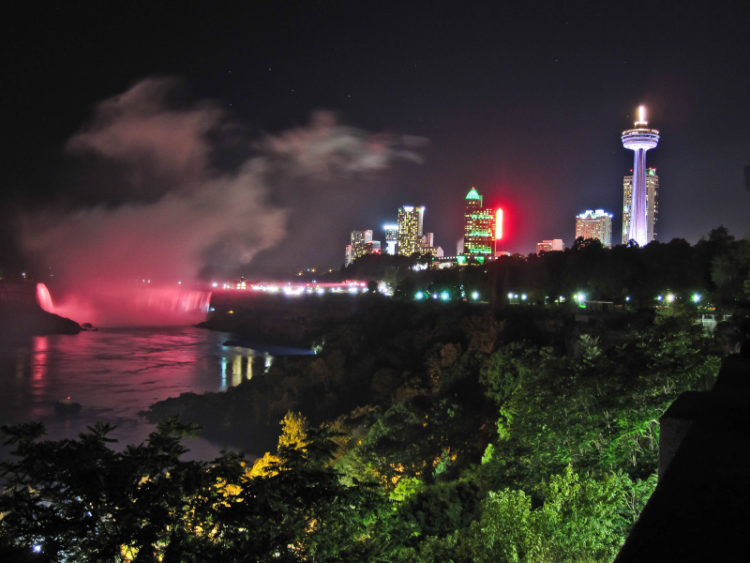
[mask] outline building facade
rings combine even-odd
[[[536,251],[537,255],[538,255],[544,252],[559,251],[564,251],[564,245],[562,239],[553,239],[549,240],[544,240],[536,244]]]
[[[444,252],[441,246],[435,246],[434,237],[434,233],[430,232],[424,234],[421,238],[421,254],[430,254],[434,257],[444,257]]]
[[[345,265],[348,266],[355,260],[369,253],[373,247],[372,230],[364,230],[360,231],[352,231],[350,234],[350,243],[346,246]],[[380,244],[379,241],[374,241],[377,242],[378,252]]]
[[[425,208],[424,206],[418,206],[404,205],[398,209],[398,217],[397,254],[405,256],[410,256],[416,253],[421,253],[423,229],[423,223]]]
[[[383,226],[385,236],[386,252],[389,255],[395,255],[398,239],[398,224],[387,224]]]
[[[596,239],[600,241],[604,247],[610,247],[612,234],[612,219],[613,215],[601,209],[595,210],[588,210],[576,216],[575,238],[592,239]]]
[[[463,253],[467,255],[475,255],[490,256],[494,255],[495,245],[495,214],[493,209],[483,208],[483,198],[473,186],[465,198],[465,209],[464,213],[465,223],[463,245]]]
[[[646,171],[645,181],[646,189],[646,243],[656,240],[655,226],[658,212],[658,201],[659,179],[655,168],[649,167]],[[631,205],[632,201],[632,182],[633,176],[631,170],[631,175],[627,175],[623,177],[623,205],[622,244],[627,244],[630,239]]]

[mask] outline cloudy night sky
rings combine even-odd
[[[647,155],[660,177],[658,240],[681,237],[694,242],[722,223],[736,236],[750,235],[750,193],[743,172],[750,163],[750,4],[713,2],[701,11],[689,11],[684,3],[621,3],[605,9],[597,2],[517,3],[307,2],[125,3],[46,3],[3,18],[2,126],[5,149],[1,174],[4,259],[32,257],[64,276],[66,269],[90,269],[91,275],[187,277],[221,272],[276,275],[310,265],[340,267],[350,230],[372,228],[382,240],[381,225],[394,221],[399,204],[426,205],[425,226],[449,255],[462,235],[462,198],[473,185],[485,196],[485,204],[504,206],[509,224],[505,246],[512,252],[531,253],[540,239],[561,238],[572,244],[575,214],[599,207],[614,213],[613,238],[619,240],[623,176],[632,166],[632,153],[622,148],[619,133],[633,124],[636,106],[647,104],[649,124],[662,132],[660,146]]]

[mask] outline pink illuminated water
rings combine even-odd
[[[54,308],[51,296],[48,287],[43,283],[37,283],[36,288],[37,296],[37,300],[40,307],[45,311],[50,313],[54,313]]]
[[[37,299],[41,309],[80,322],[102,327],[151,326],[182,326],[196,324],[205,320],[210,302],[211,292],[175,286],[168,287],[143,284],[130,287],[95,286],[91,285],[78,291],[69,291],[61,298],[56,298],[54,304],[50,291],[44,283],[37,283]]]
[[[142,442],[155,427],[138,414],[157,401],[189,392],[200,393],[222,391],[252,377],[262,376],[273,358],[261,350],[223,345],[229,335],[191,327],[175,328],[105,329],[72,335],[56,335],[32,337],[25,344],[0,347],[0,424],[18,423],[33,420],[44,421],[51,439],[73,438],[97,421],[110,422],[118,427],[113,435],[121,445]],[[212,459],[225,444],[213,444],[203,439],[193,439],[188,444],[195,458]],[[68,396],[82,405],[80,412],[74,415],[61,415],[55,411],[55,402]],[[296,352],[277,349],[274,354]]]

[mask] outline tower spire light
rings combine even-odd
[[[638,108],[638,117],[637,121],[635,121],[634,125],[636,126],[643,125],[647,125],[648,123],[646,119],[646,109],[644,105],[640,105]]]

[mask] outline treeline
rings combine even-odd
[[[708,301],[719,307],[728,308],[750,301],[750,240],[736,239],[723,227],[718,227],[693,246],[683,239],[675,239],[668,243],[653,242],[644,247],[619,245],[607,250],[596,240],[577,240],[572,247],[562,252],[551,252],[540,255],[502,257],[495,261],[459,268],[415,272],[411,266],[432,261],[429,257],[395,257],[379,255],[365,256],[343,270],[339,276],[361,279],[386,279],[395,287],[397,297],[412,298],[417,290],[433,291],[447,288],[459,296],[461,287],[479,291],[483,298],[503,302],[509,292],[527,293],[529,303],[552,302],[561,295],[567,298],[578,292],[584,292],[591,299],[612,301],[642,307],[653,305],[656,297],[670,291],[678,294],[678,298],[687,299],[694,293],[700,294],[704,303]]]
[[[332,560],[405,561],[611,561],[654,487],[658,444],[658,417],[682,390],[709,388],[719,367],[719,350],[690,314],[679,307],[659,309],[655,314],[622,313],[594,330],[562,310],[494,309],[468,304],[415,304],[371,296],[371,303],[347,322],[325,328],[318,336],[316,357],[278,358],[268,372],[222,394],[189,395],[154,406],[153,417],[179,413],[184,421],[204,423],[215,432],[231,428],[245,433],[246,447],[258,447],[253,434],[283,422],[277,444],[255,461],[232,453],[206,463],[180,461],[180,434],[189,428],[169,418],[145,444],[114,453],[107,445],[106,428],[96,428],[76,441],[45,442],[37,425],[5,430],[18,455],[2,466],[6,487],[0,497],[0,537],[7,553],[34,554],[53,560],[275,561]]]

